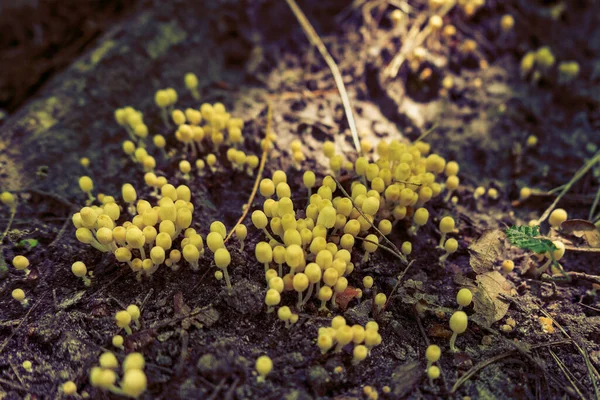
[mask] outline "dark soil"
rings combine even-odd
[[[565,270],[588,274],[567,282],[547,282],[524,273],[536,260],[528,253],[504,243],[494,265],[513,258],[517,268],[506,277],[514,286],[506,316],[489,327],[473,322],[457,342],[459,354],[448,351],[448,319],[456,307],[456,292],[476,279],[468,249],[486,230],[521,224],[540,216],[554,198],[546,192],[568,181],[600,145],[600,14],[594,1],[569,2],[561,18],[552,21],[549,11],[558,3],[527,1],[491,2],[469,20],[456,9],[444,18],[459,28],[455,42],[428,46],[433,75],[424,82],[404,65],[396,78],[385,78],[384,71],[407,37],[391,29],[389,2],[304,2],[300,4],[341,68],[353,105],[360,134],[374,143],[392,138],[416,139],[433,126],[437,127],[425,139],[437,153],[461,164],[457,206],[440,198],[430,204],[430,221],[413,241],[412,265],[398,283],[404,266],[386,252],[379,251],[364,265],[358,250],[352,255],[357,267],[349,279],[351,286],[361,287],[364,275],[373,275],[379,291],[394,295],[378,320],[383,341],[361,364],[353,366],[351,352],[321,354],[315,343],[318,329],[331,321],[310,302],[294,326],[287,330],[275,316],[264,312],[264,269],[254,258],[254,246],[264,235],[250,228],[243,253],[234,238],[228,245],[232,255],[231,273],[234,289],[231,296],[213,276],[212,256],[206,255],[197,274],[185,266],[175,273],[163,267],[150,279],[141,280],[113,259],[78,242],[70,218],[86,201],[77,184],[78,176],[90,174],[98,191],[119,198],[122,183],[134,183],[140,198],[148,198],[141,168],[126,157],[120,147],[127,133],[113,121],[114,108],[130,105],[142,111],[152,133],[166,133],[153,101],[155,90],[174,86],[180,95],[178,106],[197,105],[183,86],[183,74],[192,71],[199,76],[203,102],[222,101],[233,114],[245,119],[246,152],[257,154],[267,123],[267,104],[272,105],[272,129],[277,135],[276,148],[270,153],[264,176],[279,168],[287,171],[297,209],[306,201],[301,172],[294,169],[288,144],[300,137],[308,160],[301,165],[324,176],[329,169],[321,148],[324,140],[335,140],[349,161],[356,158],[341,102],[329,69],[307,40],[284,1],[231,2],[147,2],[130,17],[106,30],[95,48],[70,65],[0,128],[0,189],[19,193],[17,217],[1,249],[8,264],[17,253],[29,257],[33,271],[27,278],[9,265],[0,281],[0,398],[58,398],[60,385],[70,379],[93,398],[113,398],[89,385],[88,373],[117,332],[113,314],[135,302],[142,310],[142,328],[126,338],[125,351],[115,352],[120,359],[133,350],[145,354],[149,387],[143,398],[267,399],[364,398],[363,386],[372,385],[382,398],[594,398],[600,363],[600,304],[591,287],[598,271],[595,253],[569,251],[561,262]],[[157,170],[174,184],[189,184],[195,209],[193,226],[205,237],[213,220],[233,228],[250,194],[255,179],[223,162],[215,173],[185,181],[177,171],[178,158],[166,161],[157,154]],[[577,60],[582,67],[579,79],[565,87],[548,78],[534,85],[519,77],[519,62],[525,51],[549,44],[559,60]],[[599,184],[591,172],[560,202],[572,218],[586,218]],[[438,264],[439,218],[449,213],[457,217],[459,249],[442,269]],[[372,317],[372,293],[366,293],[360,305],[353,299],[342,313],[350,323],[364,323]],[[431,386],[426,376],[424,352],[430,342],[440,345],[442,377]],[[265,383],[256,383],[254,361],[265,353],[275,364]],[[79,259],[95,273],[89,289],[70,272],[70,265]],[[515,30],[499,39],[498,19],[507,11],[516,16]],[[479,47],[475,59],[465,58],[457,49],[466,38],[475,38]],[[499,199],[473,199],[473,189],[480,185],[498,189]],[[511,203],[525,184],[540,191],[525,203]],[[16,287],[24,289],[32,305],[25,309],[10,297]],[[404,225],[398,224],[390,238],[398,247],[408,237]],[[451,75],[456,83],[446,96],[438,94],[442,78]],[[538,317],[553,317],[555,333],[545,333]],[[411,2],[415,19],[426,9],[425,2]],[[540,139],[534,148],[524,145],[531,133]],[[0,208],[0,226],[5,227],[9,211]],[[92,161],[88,171],[78,163],[84,155]],[[295,294],[285,294],[281,304],[294,304]],[[23,360],[32,360],[33,373],[21,368]],[[513,330],[502,329],[510,317],[517,322]],[[475,372],[453,390],[457,381],[473,368]],[[28,249],[24,239],[35,239],[39,244]],[[110,11],[124,6],[115,1]]]

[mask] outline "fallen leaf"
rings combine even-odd
[[[199,329],[213,325],[218,319],[220,315],[218,311],[211,306],[202,308],[198,307],[193,310],[184,302],[182,292],[177,292],[174,296],[174,305],[175,317],[180,318],[184,317],[181,322],[182,328],[187,331],[192,325]]]
[[[336,302],[342,311],[346,310],[348,306],[348,303],[357,296],[359,292],[356,288],[349,286],[341,293],[339,293],[336,297]]]
[[[508,311],[509,305],[501,296],[511,296],[512,292],[512,285],[503,275],[496,271],[492,271],[477,276],[476,279],[478,286],[473,299],[474,307],[476,314],[474,321],[485,327],[490,327],[493,323],[498,321],[504,317]]]
[[[502,252],[504,233],[499,229],[489,229],[484,231],[480,238],[474,243],[468,247],[471,255],[470,258],[470,265],[477,274],[485,273],[493,270],[495,262]]]
[[[584,240],[585,244],[590,248],[600,248],[600,230],[592,223],[586,220],[576,219],[564,221],[561,225],[560,228],[561,233],[574,236]]]
[[[448,339],[452,336],[452,331],[449,330],[447,325],[438,324],[434,324],[429,327],[428,331],[428,335],[432,337]]]
[[[413,392],[415,387],[422,378],[424,374],[424,370],[420,362],[414,361],[402,365],[396,368],[391,376],[392,380],[392,392],[395,398],[403,398],[410,393]]]

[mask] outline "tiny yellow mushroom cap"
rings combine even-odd
[[[276,188],[278,184],[282,182],[286,182],[287,184],[287,176],[285,172],[281,170],[277,170],[273,173],[272,178],[273,182]]]
[[[364,327],[360,325],[357,324],[352,326],[353,334],[353,343],[358,344],[362,343],[364,341],[365,331]]]
[[[509,273],[513,271],[515,266],[514,261],[510,260],[504,260],[502,263],[502,268],[505,273]]]
[[[293,280],[293,286],[294,290],[298,292],[302,292],[307,289],[309,284],[309,280],[306,274],[302,273],[298,273],[294,275]]]
[[[524,187],[520,189],[519,196],[520,200],[523,201],[529,198],[532,194],[532,190],[528,187]]]
[[[131,314],[124,310],[120,311],[118,311],[115,315],[116,324],[119,328],[123,328],[130,325],[132,319]]]
[[[116,336],[113,336],[111,341],[113,345],[114,346],[118,348],[122,348],[124,343],[124,339],[123,336],[119,335],[114,335]]]
[[[238,239],[242,241],[243,241],[246,239],[247,235],[247,228],[245,225],[241,224],[240,224],[236,226],[235,230],[235,234]]]
[[[288,321],[290,318],[292,314],[291,309],[287,306],[283,306],[278,309],[278,318],[283,321]]]
[[[390,234],[392,230],[393,227],[391,221],[387,219],[384,219],[379,222],[378,227],[382,234],[386,236]]]
[[[193,73],[186,73],[184,77],[184,83],[187,89],[193,89],[197,88],[198,84],[198,80],[197,76]]]
[[[229,252],[226,248],[218,248],[214,254],[215,263],[218,268],[223,269],[227,268],[231,262],[231,256]]]
[[[210,232],[216,232],[220,234],[222,238],[226,237],[227,234],[225,225],[221,222],[219,221],[215,221],[211,223],[210,228]]]
[[[102,369],[100,375],[99,373],[98,382],[98,386],[104,389],[108,389],[112,387],[115,383],[117,378],[116,372],[110,369]]]
[[[252,213],[251,218],[254,225],[257,229],[263,229],[267,226],[268,222],[268,220],[264,212],[260,211],[261,210],[257,210]]]
[[[114,354],[110,352],[105,352],[100,356],[99,361],[99,363],[102,368],[115,369],[117,369],[119,366],[118,360]]]
[[[315,186],[316,182],[316,177],[313,171],[306,171],[303,175],[303,183],[306,188],[312,188]]]
[[[119,262],[126,262],[131,261],[132,257],[132,254],[130,250],[125,247],[122,247],[115,250],[114,254],[116,258]]]
[[[340,315],[339,315],[335,317],[334,317],[331,322],[331,327],[336,330],[342,327],[342,326],[346,326],[346,321],[344,317]]]
[[[123,393],[130,397],[136,398],[146,391],[147,387],[147,380],[146,376],[144,372],[138,369],[133,369],[126,372],[125,373],[121,382],[121,386]]]
[[[412,252],[412,243],[408,241],[406,241],[402,243],[401,248],[401,252],[405,255],[410,255]]]
[[[427,374],[430,379],[435,379],[439,378],[440,374],[440,370],[439,367],[435,366],[430,366],[427,370]]]
[[[163,108],[168,107],[171,103],[171,97],[168,91],[166,90],[158,90],[155,94],[155,103],[158,107]]]
[[[378,293],[375,297],[375,304],[379,307],[383,307],[385,304],[387,300],[387,298],[385,294],[383,293]]]
[[[304,273],[307,277],[310,283],[316,283],[320,281],[322,276],[322,270],[320,266],[316,263],[309,263],[306,267]]]
[[[5,191],[0,194],[0,202],[13,209],[16,205],[16,200],[13,194],[9,192]]]
[[[11,294],[14,299],[21,302],[25,299],[25,293],[22,289],[18,288],[16,289],[14,289]]]
[[[468,317],[466,313],[462,311],[455,311],[451,317],[449,323],[451,329],[454,333],[461,334],[465,332],[467,328],[468,322]]]
[[[441,354],[441,350],[439,346],[432,344],[427,347],[425,355],[428,362],[437,362],[440,358]]]
[[[78,262],[73,263],[71,269],[73,274],[77,277],[85,277],[87,273],[87,269],[86,265],[82,262],[80,261],[76,261]]]
[[[564,256],[565,252],[565,246],[562,241],[556,240],[552,242],[554,244],[556,248],[552,253],[554,257],[555,260],[559,260]]]
[[[513,16],[509,14],[506,14],[501,17],[500,23],[501,29],[505,32],[506,32],[510,31],[513,27],[515,22]]]
[[[13,258],[12,263],[14,267],[18,270],[24,270],[29,267],[30,264],[28,259],[24,256],[18,255]]]
[[[68,381],[62,384],[62,392],[67,396],[75,394],[77,392],[77,388],[76,384],[72,381]]]
[[[339,346],[344,346],[352,341],[353,337],[353,331],[351,327],[347,325],[346,325],[339,327],[336,331],[335,337]]]
[[[453,218],[449,216],[448,216],[441,218],[439,225],[440,231],[443,233],[449,233],[453,231],[455,227],[455,222]]]
[[[200,256],[198,248],[195,245],[191,244],[187,244],[183,249],[183,250],[182,254],[186,261],[193,264],[197,263]]]
[[[373,287],[374,282],[373,278],[370,276],[365,276],[363,279],[363,287],[364,285],[365,289],[369,289]]]
[[[429,211],[422,207],[416,210],[413,217],[413,220],[416,225],[421,226],[425,225],[428,221],[429,217]]]
[[[277,271],[273,270],[268,270],[275,272],[272,277],[268,279],[268,288],[277,290],[280,293],[282,293],[285,287],[285,284],[282,278],[277,276]]]
[[[22,367],[28,372],[32,372],[32,362],[30,360],[26,360],[22,363]]]
[[[456,298],[457,302],[460,306],[465,307],[471,304],[472,298],[473,296],[471,291],[467,288],[464,288],[460,290],[459,291]]]
[[[265,178],[260,181],[259,190],[262,196],[269,198],[275,193],[275,186],[272,180],[268,178]]]
[[[125,358],[123,362],[123,371],[126,372],[130,370],[142,370],[145,365],[145,360],[142,354],[138,352],[129,353]]]
[[[317,220],[317,225],[321,225],[328,229],[333,228],[336,222],[336,216],[337,214],[335,208],[332,206],[325,206],[319,213]]]
[[[88,193],[92,191],[94,187],[92,179],[88,176],[83,176],[79,178],[79,184],[80,188],[83,192]]]
[[[273,367],[273,362],[268,356],[264,355],[257,358],[255,366],[256,370],[262,379],[264,380],[268,374],[272,371]]]
[[[364,360],[365,360],[368,354],[368,350],[366,346],[362,345],[359,345],[354,347],[353,352],[353,361],[356,363],[360,362]]]
[[[378,332],[379,326],[376,321],[368,321],[365,326],[365,330],[372,330],[376,332]]]
[[[258,242],[255,248],[255,255],[258,261],[262,263],[269,263],[272,261],[273,257],[273,252],[271,246],[266,242]]]
[[[372,216],[377,215],[375,214],[379,211],[380,203],[379,199],[374,197],[369,197],[363,202],[362,207],[362,211],[366,214]]]
[[[369,234],[365,239],[363,242],[363,247],[367,252],[372,253],[376,251],[378,247],[379,242],[379,238],[375,235],[373,234]]]
[[[137,305],[131,304],[126,308],[127,314],[128,312],[133,320],[137,320],[141,317],[140,316],[141,313],[139,308]]]
[[[446,241],[444,245],[444,250],[445,248],[446,252],[451,254],[452,253],[456,252],[458,248],[458,243],[456,239],[452,238],[451,238],[447,240]]]
[[[224,245],[223,237],[220,233],[216,232],[211,232],[206,236],[206,241],[207,245],[211,251],[216,252],[218,249],[226,247]]]
[[[460,167],[459,169],[459,164],[455,161],[451,161],[446,164],[445,171],[446,176],[455,176],[458,174]]]
[[[285,260],[288,265],[292,268],[296,268],[303,264],[304,260],[304,251],[299,245],[293,244],[288,246],[286,250]]]
[[[162,264],[165,260],[166,256],[165,251],[162,247],[158,246],[156,246],[151,249],[150,253],[150,257],[153,263],[157,265]]]
[[[327,334],[320,334],[317,340],[317,344],[323,354],[333,347],[333,339],[331,335]]]
[[[331,298],[333,294],[333,290],[328,286],[322,286],[319,291],[318,295],[318,299],[322,301],[329,301]]]
[[[269,289],[266,294],[265,299],[265,304],[270,307],[274,306],[280,303],[281,297],[280,298],[280,293],[275,289]]]
[[[323,151],[324,155],[328,158],[332,158],[335,154],[335,145],[334,143],[330,141],[326,141],[323,145]]]
[[[551,226],[555,228],[560,227],[561,223],[567,220],[568,216],[567,212],[563,209],[559,208],[552,211],[550,215],[548,220]]]

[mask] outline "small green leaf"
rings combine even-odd
[[[33,248],[37,246],[39,243],[39,241],[35,239],[23,239],[18,242],[17,245],[18,248],[24,248],[28,250]]]
[[[506,230],[506,237],[511,244],[525,250],[529,250],[538,254],[542,254],[556,250],[556,246],[552,242],[552,241],[541,236],[539,230],[539,226],[512,226]]]

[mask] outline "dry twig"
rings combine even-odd
[[[244,211],[241,217],[230,231],[224,240],[224,244],[229,240],[234,233],[237,226],[241,224],[247,216],[256,195],[262,176],[266,162],[268,154],[268,146],[263,151],[259,168],[252,191],[249,198],[248,202],[246,203]],[[270,130],[271,132],[272,111],[272,107],[270,103],[268,103],[267,108],[267,124],[266,128],[265,135],[266,140],[269,140]]]
[[[361,150],[360,142],[358,137],[358,133],[350,100],[339,68],[335,61],[303,12],[294,0],[286,0],[291,10],[299,22],[310,43],[316,47],[330,69],[341,98],[344,109],[346,115],[356,151],[360,154]]]

